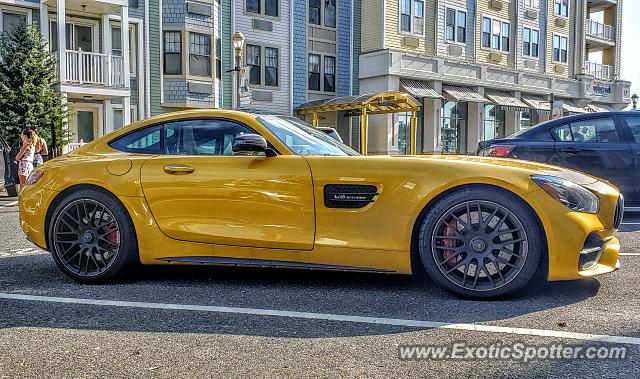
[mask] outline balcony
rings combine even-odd
[[[586,20],[586,32],[587,36],[600,39],[606,41],[615,43],[616,37],[616,32],[615,27],[601,23],[597,21],[591,20]]]
[[[124,67],[124,61],[122,57],[109,54],[78,51],[70,50],[66,50],[66,71],[62,79],[63,83],[116,88],[121,88],[125,87]]]
[[[613,80],[615,75],[613,66],[592,62],[587,61],[585,64],[585,73],[592,75],[597,78],[602,79],[609,80]]]

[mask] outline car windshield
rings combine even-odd
[[[305,122],[295,117],[291,116],[261,115],[256,119],[272,133],[296,155],[311,156],[351,156],[360,155],[356,151],[332,138],[325,133],[316,129]]]

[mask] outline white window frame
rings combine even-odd
[[[129,26],[129,32],[130,40],[129,44],[130,50],[129,54],[130,60],[130,73],[132,78],[137,78],[138,64],[137,65],[138,57],[138,34],[137,30],[138,24],[130,23]],[[112,21],[110,25],[109,33],[114,27],[121,30],[121,23],[118,21]],[[111,50],[110,52],[113,56],[113,41],[111,41]],[[106,38],[104,35],[102,39]],[[112,34],[108,37],[111,38]]]
[[[447,5],[444,11],[444,18],[445,22],[444,37],[445,43],[453,44],[466,45],[468,38],[468,19],[469,15],[466,9],[459,8]],[[454,29],[454,40],[447,39],[447,27],[448,27],[446,19],[449,10],[455,10]],[[460,26],[458,22],[459,22],[459,14],[464,12],[465,16],[465,26],[464,24],[465,32],[465,42],[458,41],[458,35],[457,31]]]
[[[197,31],[188,29],[186,32],[186,48],[187,52],[186,57],[186,74],[188,78],[196,79],[204,81],[211,81],[215,78],[214,45],[214,37],[213,33]],[[195,75],[191,74],[190,62],[191,50],[191,34],[197,34],[207,36],[209,37],[209,46],[210,72],[210,76],[205,76]],[[185,43],[183,41],[183,48]]]
[[[0,32],[4,31],[3,19],[3,15],[5,12],[15,14],[25,15],[27,19],[27,24],[30,25],[32,24],[32,10],[30,9],[21,8],[9,6],[0,3]]]
[[[526,8],[535,10],[539,10],[540,8],[540,0],[523,0],[523,6]]]
[[[568,18],[570,14],[570,1],[568,0],[554,0],[553,7],[553,14],[558,17]],[[566,2],[566,15],[562,14],[562,7]],[[560,4],[560,13],[556,13],[556,4]]]
[[[401,24],[402,20],[402,3],[404,0],[398,0],[398,31],[400,34],[411,35],[415,36],[424,37],[426,29],[425,17],[426,13],[426,8],[427,4],[424,0],[420,0],[423,4],[423,14],[420,16],[415,15],[415,0],[408,0],[410,9],[410,31],[406,31],[402,30]],[[421,17],[423,21],[422,33],[417,33],[415,30],[415,23],[414,21],[416,17]]]
[[[513,32],[512,23],[507,20],[487,15],[482,15],[481,21],[481,25],[480,42],[481,49],[486,50],[492,51],[499,52],[503,54],[507,54],[511,53],[510,45],[513,40],[512,36]],[[485,47],[482,43],[484,19],[490,19],[490,32],[489,47]],[[500,22],[500,30],[499,34],[500,38],[500,41],[497,48],[493,48],[493,37],[496,35],[493,30],[494,22]],[[504,36],[503,33],[505,24],[509,26],[509,46],[507,46],[507,50],[502,50],[503,44],[503,40]]]
[[[258,0],[259,5],[260,9],[260,12],[255,12],[247,10],[247,0],[243,0],[243,7],[244,13],[248,16],[258,16],[265,17],[273,19],[280,19],[281,11],[282,13],[282,8],[281,1],[277,0],[277,10],[278,16],[268,15],[265,12],[266,7],[265,6],[266,0]]]
[[[336,94],[338,91],[338,67],[339,69],[338,56],[335,54],[331,54],[329,53],[325,54],[317,52],[309,52],[308,55],[315,55],[320,57],[319,68],[320,83],[319,84],[319,90],[312,90],[308,89],[309,93],[322,94]],[[328,91],[324,88],[325,82],[325,57],[330,57],[334,59],[334,91]],[[307,81],[308,79],[309,69],[307,66]],[[308,82],[305,84],[308,85]]]
[[[138,112],[137,105],[130,105],[130,115],[131,119],[130,124],[131,124],[138,121]],[[124,109],[122,104],[116,104],[112,103],[111,106],[110,113],[112,120],[115,119],[115,111],[118,110],[123,111],[123,108]],[[126,126],[123,122],[123,127]]]
[[[310,6],[308,1],[306,1],[306,17],[308,25],[312,25],[318,27],[325,28],[331,30],[336,30],[338,27],[338,22],[340,5],[338,1],[336,0],[336,8],[335,12],[336,24],[335,26],[329,26],[325,25],[325,6],[326,8],[325,0],[320,0],[319,17],[319,24],[311,23],[309,20],[309,10]]]
[[[540,53],[540,30],[536,28],[528,26],[523,26],[522,43],[522,55],[529,58],[535,59],[539,59]],[[529,48],[529,53],[527,54],[524,49],[525,37],[524,38],[525,33],[525,29],[528,29],[530,33]],[[535,31],[538,35],[536,43],[538,47],[537,55],[533,55],[533,34]]]
[[[568,65],[569,57],[568,58],[569,39],[567,35],[560,34],[556,33],[554,33],[552,39],[552,61],[555,65],[556,64]],[[566,39],[566,55],[567,59],[563,63],[562,58],[562,39]],[[555,40],[557,36],[559,39],[559,60],[555,60]]]

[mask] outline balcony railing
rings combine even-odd
[[[609,80],[614,80],[614,67],[607,65],[587,61],[585,64],[585,72],[592,75],[597,78]]]
[[[616,39],[615,27],[601,23],[597,21],[591,20],[586,20],[586,29],[587,35],[608,41],[614,42]]]
[[[69,83],[86,84],[90,85],[114,87],[124,87],[124,61],[121,57],[108,54],[69,50],[66,50],[66,70],[65,81]]]

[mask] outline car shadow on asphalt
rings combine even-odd
[[[549,283],[539,288],[532,288],[512,297],[488,301],[474,301],[457,298],[430,282],[407,276],[337,272],[227,267],[146,267],[131,277],[105,285],[84,285],[73,282],[58,271],[50,256],[28,256],[0,259],[0,292],[59,297],[175,304],[188,304],[304,312],[458,323],[490,322],[513,318],[579,303],[597,295],[601,284],[595,279]],[[22,326],[156,332],[197,333],[222,333],[313,338],[396,333],[417,330],[404,327],[260,316],[191,311],[183,311],[0,300],[0,308],[4,316],[0,318],[0,328]]]

